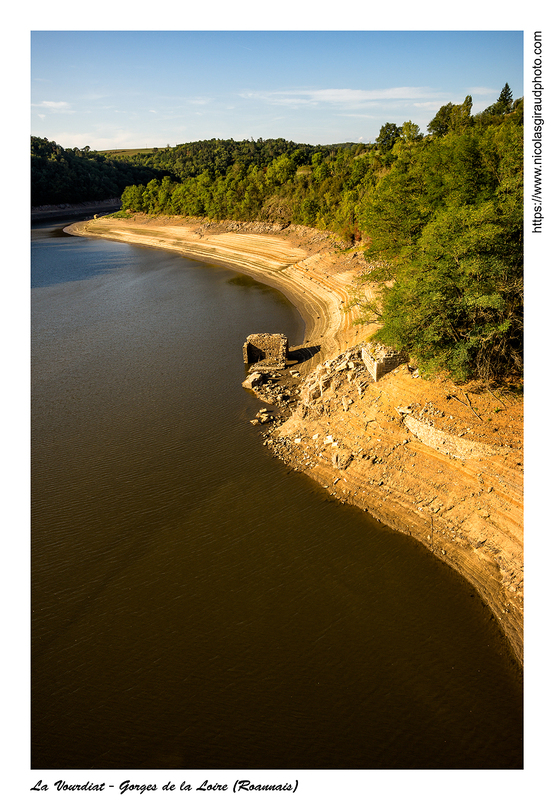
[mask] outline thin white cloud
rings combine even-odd
[[[109,136],[96,133],[92,130],[88,132],[62,132],[58,133],[55,140],[62,144],[65,147],[77,147],[81,148],[88,146],[95,150],[120,149],[137,146],[137,135],[135,130],[127,130],[121,129],[114,132]],[[150,142],[146,141],[139,146],[145,146]]]
[[[340,117],[360,118],[365,119],[374,119],[378,118],[377,115],[370,114],[364,113],[340,113],[335,116]]]
[[[468,94],[473,95],[494,95],[498,94],[498,89],[494,89],[485,87],[470,87],[468,90]]]
[[[296,89],[265,92],[254,91],[240,93],[244,99],[259,100],[278,105],[295,105],[308,104],[312,105],[327,104],[340,105],[352,107],[363,106],[380,101],[397,100],[412,100],[436,97],[438,92],[429,87],[407,87],[392,87],[381,89],[366,90],[345,88],[341,89],[332,88],[328,89]]]
[[[65,113],[74,113],[71,108],[70,104],[65,101],[45,101],[37,104],[33,104],[34,107],[44,109],[49,111]]]
[[[347,104],[383,100],[414,99],[424,97],[428,97],[435,93],[429,87],[394,87],[385,89],[375,90],[329,89],[325,90],[319,90],[312,95],[318,101]]]
[[[421,102],[414,102],[413,105],[420,109],[427,109],[431,110],[438,109],[440,106],[449,102],[456,103],[462,103],[465,97],[470,96],[475,100],[475,96],[481,95],[497,97],[497,90],[490,89],[483,87],[474,87],[468,89],[462,97],[461,93],[457,101],[451,96],[447,99],[444,97],[437,97],[433,100]],[[483,104],[483,99],[479,102]],[[475,105],[473,110],[475,114]]]
[[[417,102],[413,104],[415,107],[423,109],[430,109],[432,110],[438,108],[439,104],[443,103],[443,100],[438,99],[433,101],[423,102]]]
[[[291,105],[295,106],[306,105],[314,105],[317,103],[308,97],[301,97],[300,94],[276,92],[272,93],[256,92],[247,92],[239,94],[243,99],[260,101],[269,103],[275,105]]]
[[[83,95],[80,99],[87,102],[91,102],[104,99],[111,96],[109,93],[90,93]]]

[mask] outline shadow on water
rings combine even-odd
[[[243,289],[272,297],[272,301],[276,304],[282,306],[289,306],[290,302],[283,294],[273,287],[266,284],[261,283],[248,275],[238,273],[226,281],[231,286]]]
[[[279,305],[288,305],[288,301],[282,294],[272,287],[260,283],[249,275],[237,274],[227,281],[229,285],[255,291],[263,294],[270,295],[275,303]],[[307,362],[322,350],[320,345],[306,346],[302,345],[298,346],[289,346],[289,350],[288,365],[298,365]],[[276,331],[265,331],[273,333]]]
[[[268,293],[274,291],[271,287],[261,284],[248,275],[236,274],[226,282],[230,285],[245,288],[254,289],[258,291],[266,292]]]

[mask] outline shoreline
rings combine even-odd
[[[523,664],[523,399],[514,393],[495,393],[475,383],[461,388],[445,378],[425,382],[405,363],[373,384],[360,358],[359,345],[374,331],[374,326],[354,326],[354,312],[346,310],[351,282],[368,267],[357,248],[342,249],[331,235],[311,229],[262,223],[219,222],[138,215],[128,219],[102,218],[75,223],[63,230],[75,235],[97,237],[176,251],[189,258],[233,268],[281,291],[296,306],[307,326],[302,348],[306,356],[296,367],[300,375],[300,397],[288,419],[263,430],[264,442],[274,455],[323,485],[339,502],[355,504],[393,529],[412,536],[467,579],[496,618],[520,668]],[[263,399],[263,388],[255,393]]]
[[[31,209],[31,222],[42,221],[42,220],[63,218],[69,215],[85,214],[106,213],[115,211],[119,209],[121,204],[119,199],[116,198],[111,200],[95,201],[91,201],[73,204],[57,204],[33,207]]]
[[[362,341],[374,330],[374,326],[357,327],[353,325],[354,312],[344,310],[350,298],[350,284],[366,266],[361,253],[349,251],[343,255],[329,234],[292,225],[283,230],[281,226],[262,223],[222,223],[167,217],[150,218],[145,215],[136,215],[131,219],[101,218],[74,223],[63,230],[74,235],[97,237],[174,251],[192,259],[232,268],[280,291],[296,306],[306,325],[303,347],[314,351],[308,366],[303,363],[298,367],[302,374],[348,347]]]

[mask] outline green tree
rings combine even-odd
[[[446,135],[449,131],[453,130],[459,132],[472,124],[472,119],[471,112],[473,103],[471,95],[468,95],[462,104],[457,105],[450,103],[443,105],[432,120],[428,124],[428,132],[438,137]]]
[[[449,129],[457,132],[461,132],[472,124],[472,118],[471,114],[473,102],[471,95],[468,95],[462,104],[453,106],[450,112]]]
[[[502,115],[508,113],[512,110],[513,100],[512,92],[507,82],[501,91],[499,96],[496,102],[493,106],[494,113]]]
[[[433,119],[429,123],[427,127],[429,133],[436,136],[444,136],[450,128],[451,113],[454,106],[449,102],[441,107]]]
[[[157,175],[155,171],[147,167],[132,165],[128,162],[118,161],[92,150],[87,146],[80,150],[76,148],[65,150],[54,142],[31,136],[31,202],[33,206],[51,203],[62,203],[109,199],[120,196],[126,186],[149,180]]]
[[[512,346],[520,331],[521,281],[510,277],[502,256],[504,231],[493,203],[442,210],[425,228],[409,260],[404,261],[393,286],[385,288],[383,294],[383,319],[385,323],[377,336],[381,341],[412,353],[426,370],[448,369],[456,379],[465,380],[474,375],[485,378],[495,377],[520,365],[520,355]]]
[[[143,199],[143,194],[146,187],[141,184],[139,185],[132,185],[125,188],[122,194],[121,201],[123,209],[135,212],[141,212],[145,210]]]
[[[405,142],[413,142],[421,139],[422,137],[419,126],[410,120],[403,123],[400,134],[400,139]]]
[[[386,152],[390,151],[401,134],[401,129],[394,123],[386,122],[381,128],[378,136],[376,139],[376,143],[382,152]]]

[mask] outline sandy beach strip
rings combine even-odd
[[[122,219],[105,217],[74,223],[63,230],[74,235],[105,238],[126,243],[174,251],[192,259],[232,268],[280,291],[295,305],[307,325],[303,347],[313,348],[315,354],[303,368],[312,370],[318,363],[331,358],[343,349],[353,345],[367,336],[369,330],[353,325],[353,313],[346,308],[356,270],[341,269],[334,275],[333,255],[327,248],[304,242],[297,234],[292,241],[283,234],[223,231],[215,233],[204,233],[202,224],[173,218],[147,218],[142,215],[131,219]]]

